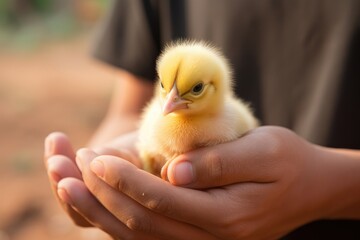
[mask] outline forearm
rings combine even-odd
[[[106,117],[100,125],[96,131],[88,144],[89,147],[97,147],[106,144],[121,135],[136,130],[140,116],[138,115],[125,115],[123,116],[114,116]]]
[[[322,158],[319,164],[323,164],[322,169],[322,176],[320,176],[323,186],[318,186],[325,194],[323,205],[326,209],[324,209],[324,218],[331,219],[360,219],[360,151],[356,150],[335,149],[323,148]]]
[[[119,78],[112,97],[108,111],[103,121],[93,136],[88,145],[91,147],[97,147],[105,144],[117,137],[129,132],[134,131],[137,127],[143,108],[151,98],[153,93],[153,82],[143,79],[123,70],[118,70],[118,74]]]

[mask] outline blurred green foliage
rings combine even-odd
[[[46,41],[52,40],[65,39],[82,32],[92,26],[102,14],[111,1],[109,0],[0,0],[0,48],[33,49],[39,46]]]

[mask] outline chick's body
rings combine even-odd
[[[154,97],[145,109],[139,132],[139,142],[138,147],[145,170],[158,175],[165,162],[181,154],[201,147],[213,145],[234,140],[259,124],[251,112],[248,106],[234,96],[232,89],[231,71],[225,58],[215,49],[203,43],[189,42],[183,42],[169,46],[158,59],[157,66],[159,81],[156,88]]]

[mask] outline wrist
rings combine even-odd
[[[321,148],[322,155],[319,160],[319,176],[320,180],[317,186],[322,194],[321,201],[321,214],[320,218],[325,219],[360,219],[360,155],[359,151],[351,150],[334,149],[326,148]]]

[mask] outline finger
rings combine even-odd
[[[62,207],[65,211],[76,224],[83,227],[89,227],[94,226],[89,222],[81,215],[76,211],[68,204],[61,199],[58,193],[58,184],[62,179],[71,177],[72,178],[82,179],[81,174],[74,161],[75,157],[74,151],[68,138],[65,134],[58,132],[54,132],[49,135],[45,140],[45,155],[44,153],[45,164],[52,189],[58,201]]]
[[[55,193],[57,197],[65,211],[70,217],[73,222],[77,225],[83,227],[93,227],[93,225],[88,221],[71,206],[72,202],[71,199],[68,194],[66,188],[61,186],[62,187],[56,188]],[[61,180],[60,179],[59,184],[64,185],[66,185],[63,183],[71,182],[67,180],[71,179],[73,178],[65,178]],[[79,193],[80,195],[83,189],[79,188]]]
[[[191,223],[199,223],[199,227],[204,221],[203,216],[212,219],[216,219],[218,212],[216,199],[206,192],[183,188],[175,187],[157,177],[137,168],[132,164],[128,162],[112,156],[99,156],[94,159],[91,164],[91,169],[101,178],[112,187],[118,191],[124,193],[128,196],[147,208],[153,211],[180,221]],[[135,219],[141,221],[138,215]]]
[[[52,189],[58,201],[65,211],[77,225],[85,227],[92,226],[91,224],[59,197],[58,190],[58,184],[62,179],[67,178],[72,178],[81,179],[81,175],[78,169],[73,161],[66,157],[61,155],[56,155],[49,158],[47,162],[47,170],[48,176],[50,180]]]
[[[162,177],[174,185],[183,186],[193,188],[208,188],[227,185],[240,182],[254,182],[265,183],[275,181],[279,172],[278,165],[275,160],[278,148],[278,140],[266,132],[261,130],[255,130],[241,138],[234,141],[209,147],[202,148],[179,156],[175,159],[168,163],[162,171]]]
[[[120,150],[114,148],[108,147],[102,147],[94,149],[94,152],[98,155],[111,155],[119,157],[128,161],[132,163],[137,166],[137,167],[142,168],[142,164],[140,160],[135,156],[134,155],[130,150],[124,149],[123,148]]]
[[[75,159],[75,154],[73,149],[67,136],[63,133],[57,132],[55,132],[48,135],[45,140],[45,159],[49,158],[50,156],[57,155],[63,155],[68,157],[73,160]]]
[[[82,178],[79,170],[73,161],[69,158],[65,156],[61,155],[54,155],[56,156],[51,156],[47,161],[47,171],[49,176],[52,180],[52,181],[56,183],[60,181],[61,179],[69,177],[80,179]]]
[[[58,193],[64,201],[68,202],[69,205],[85,218],[89,222],[94,226],[98,227],[112,236],[122,239],[134,239],[135,234],[131,231],[100,204],[89,191],[83,182],[77,179],[71,178],[67,178],[59,181]],[[145,236],[140,236],[142,237],[137,239],[150,239]],[[75,223],[79,224],[78,222]]]

